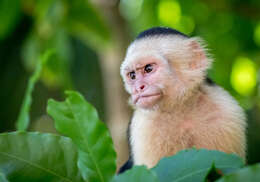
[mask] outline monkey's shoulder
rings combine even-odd
[[[214,87],[207,85],[202,86],[201,89],[205,96],[207,101],[203,103],[205,107],[204,108],[207,113],[212,113],[211,115],[215,116],[216,120],[221,120],[225,121],[231,120],[229,121],[234,122],[232,121],[244,123],[245,121],[245,114],[243,110],[240,106],[238,102],[224,89],[222,87],[215,84],[215,86]]]

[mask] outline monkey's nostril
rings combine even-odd
[[[143,85],[139,87],[141,88],[139,89],[143,90],[145,86]]]

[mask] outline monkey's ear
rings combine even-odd
[[[194,39],[190,41],[189,46],[190,52],[192,53],[191,56],[192,56],[190,61],[189,64],[189,68],[192,70],[203,69],[207,69],[210,63],[211,62],[207,59],[206,52],[202,46],[199,42],[201,42],[201,40],[199,39]]]

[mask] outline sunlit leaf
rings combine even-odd
[[[23,181],[30,182],[49,181],[56,182],[83,182],[82,176],[81,176],[77,166],[77,161],[78,155],[77,150],[75,146],[70,139],[65,137],[48,134],[43,134],[36,132],[27,133],[25,132],[15,132],[11,133],[0,134],[0,170],[5,174],[7,179],[11,182],[19,182]]]
[[[83,96],[76,92],[72,91],[66,91],[67,96],[68,96],[64,102],[58,102],[53,100],[49,100],[47,110],[48,114],[52,116],[55,121],[55,125],[57,130],[63,134],[72,138],[73,142],[78,146],[79,150],[79,156],[78,165],[81,172],[85,180],[90,181],[98,181],[102,182],[107,181],[115,174],[116,168],[116,154],[114,150],[112,140],[106,127],[104,123],[99,120],[95,108],[85,101]]]
[[[34,87],[35,84],[38,80],[40,76],[43,64],[47,61],[53,52],[52,51],[48,51],[40,57],[37,65],[35,70],[33,74],[30,78],[28,84],[25,95],[20,112],[18,118],[16,125],[17,129],[20,130],[27,130],[30,120],[30,116],[29,114],[30,108],[32,101],[32,94]]]
[[[159,182],[159,181],[156,175],[153,171],[149,170],[144,166],[134,166],[132,169],[128,170],[122,174],[115,176],[111,182]]]
[[[227,175],[223,177],[219,180],[216,182],[256,182],[260,181],[260,164],[255,164],[255,165],[244,168],[237,171],[233,173]]]
[[[200,182],[204,181],[204,180],[211,169],[213,164],[217,169],[221,170],[224,174],[240,168],[244,165],[243,160],[237,156],[232,154],[228,154],[218,151],[202,149],[199,150],[195,149],[191,149],[187,150],[184,150],[171,157],[164,158],[159,162],[157,166],[151,170],[155,171],[158,177],[161,182],[170,182],[174,181],[183,182]]]
[[[180,21],[181,17],[181,8],[178,2],[179,1],[172,1],[166,0],[168,1],[160,1],[160,3],[158,5],[158,16],[160,21],[166,25],[174,27]]]
[[[233,65],[231,75],[231,84],[233,87],[239,94],[244,95],[246,96],[251,94],[254,90],[256,85],[257,79],[257,73],[256,66],[254,62],[248,58],[244,57],[238,57]]]
[[[20,0],[1,0],[0,3],[0,40],[1,40],[7,35],[11,32],[17,23],[19,19],[19,16],[21,12],[20,9],[21,7]]]

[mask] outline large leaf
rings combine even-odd
[[[214,167],[222,171],[222,173],[226,173],[240,168],[244,165],[243,160],[237,156],[233,154],[227,154],[219,151],[202,149],[199,150],[195,149],[190,149],[188,150],[184,150],[171,157],[164,158],[160,161],[156,167],[151,170],[156,172],[160,181],[163,182],[170,182],[174,181],[179,182],[201,182],[205,179],[214,164]]]
[[[8,182],[8,181],[3,173],[0,172],[0,182]]]
[[[239,170],[233,173],[227,175],[223,177],[219,180],[216,182],[256,182],[260,181],[260,164],[255,164],[257,165],[250,166]]]
[[[0,170],[5,174],[7,179],[11,182],[16,182],[20,181],[33,182],[49,181],[56,182],[82,182],[83,180],[77,167],[77,161],[78,155],[77,150],[71,139],[65,137],[48,134],[42,134],[37,132],[33,133],[19,132],[14,132],[12,133],[6,133],[0,135]]]
[[[11,33],[15,26],[17,24],[20,17],[21,9],[21,5],[20,0],[1,0],[0,3],[0,40],[2,40],[7,35],[10,33]]]
[[[25,95],[20,112],[18,118],[16,125],[17,129],[21,131],[27,130],[28,126],[29,126],[30,118],[29,114],[30,108],[32,101],[32,94],[34,87],[35,84],[38,80],[40,76],[43,64],[48,60],[50,56],[53,52],[52,51],[48,51],[40,57],[38,63],[34,72],[32,76],[30,77],[28,85],[26,91]]]
[[[111,182],[159,182],[159,181],[156,175],[153,171],[149,170],[144,166],[135,166],[130,170],[128,170],[124,173],[114,177],[112,181],[111,179]]]
[[[84,178],[88,181],[98,181],[102,182],[107,181],[115,174],[116,168],[116,154],[114,150],[112,140],[106,127],[99,119],[96,111],[97,110],[84,100],[83,96],[76,92],[72,91],[67,91],[66,93],[68,96],[64,102],[58,102],[51,99],[48,101],[48,105],[47,110],[49,115],[50,115],[54,118],[55,122],[56,129],[63,134],[72,138],[73,142],[78,146],[79,150],[79,155],[78,166],[81,171]]]

